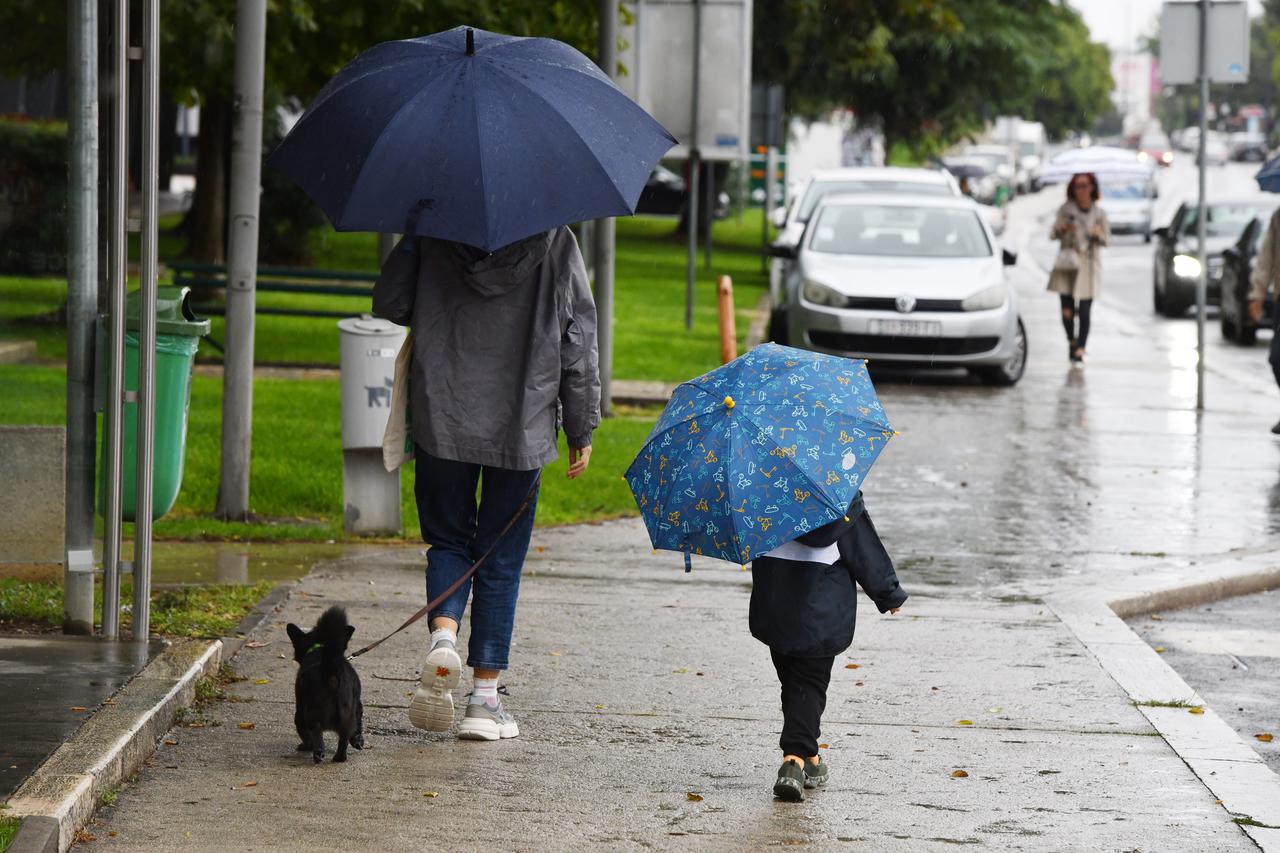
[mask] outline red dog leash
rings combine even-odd
[[[349,659],[362,655],[374,649],[392,637],[418,621],[446,600],[473,576],[482,563],[491,555],[493,551],[511,529],[522,517],[531,504],[540,484],[540,473],[533,483],[521,506],[503,528],[488,549],[454,582],[442,593],[412,615],[398,627],[387,635],[364,647],[350,654]]]

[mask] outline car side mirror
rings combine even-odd
[[[1240,252],[1235,246],[1225,248],[1222,252],[1223,257],[1227,259],[1238,259],[1240,256]]]
[[[1169,231],[1168,227],[1160,227],[1153,230],[1152,234],[1161,239],[1164,239],[1168,237]]]
[[[1017,263],[1017,254],[1007,249],[1002,249],[1002,260],[1003,266],[1015,266]]]
[[[775,228],[781,229],[785,227],[787,216],[787,209],[784,207],[778,207],[771,212],[771,221]]]
[[[797,247],[793,245],[782,243],[774,243],[769,246],[768,253],[771,257],[795,260],[798,255]]]

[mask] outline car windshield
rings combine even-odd
[[[1147,183],[1140,181],[1110,181],[1102,179],[1100,188],[1103,201],[1110,200],[1139,200],[1146,199],[1149,195]]]
[[[882,180],[859,179],[851,180],[814,181],[810,185],[800,204],[797,215],[799,222],[807,222],[821,199],[828,194],[838,193],[883,194],[908,194],[938,196],[946,196],[953,195],[950,187],[942,181]]]
[[[1212,237],[1238,237],[1251,220],[1255,218],[1267,219],[1278,204],[1254,202],[1256,203],[1210,204],[1206,211],[1206,235]],[[1183,217],[1179,236],[1190,237],[1196,234],[1197,207],[1189,204]]]
[[[1147,136],[1142,138],[1139,144],[1139,148],[1143,150],[1168,150],[1170,147],[1168,139],[1162,136]]]
[[[970,209],[898,206],[894,205],[855,205],[833,204],[820,209],[809,245],[810,251],[834,254],[939,258],[988,257],[993,253],[976,211]]]

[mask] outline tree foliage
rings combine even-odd
[[[758,0],[755,7],[755,80],[784,84],[791,114],[811,117],[836,107],[849,107],[863,120],[878,124],[889,140],[918,145],[925,139],[944,144],[976,129],[998,114],[1017,114],[1044,121],[1055,134],[1085,125],[1106,108],[1111,85],[1108,49],[1089,40],[1088,31],[1078,13],[1066,5],[1044,0]]]

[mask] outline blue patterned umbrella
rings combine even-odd
[[[685,552],[688,571],[691,553],[742,563],[843,516],[870,468],[894,432],[885,415],[863,362],[771,344],[761,345],[728,364],[678,386],[657,424],[626,475],[655,548]]]

